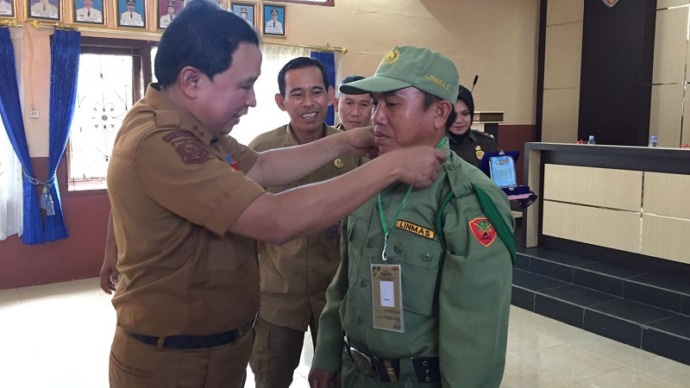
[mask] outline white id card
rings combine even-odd
[[[375,264],[371,264],[372,288],[373,328],[399,332],[404,332],[401,280],[401,265]]]

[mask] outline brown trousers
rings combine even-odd
[[[119,326],[116,331],[111,349],[109,369],[110,388],[242,388],[246,374],[246,369],[253,341],[253,332],[251,331],[230,344],[204,349],[182,350],[159,349],[155,346],[146,344],[128,336]]]

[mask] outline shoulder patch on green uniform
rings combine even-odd
[[[188,133],[181,131],[174,131],[176,132],[171,132],[163,137],[164,141],[172,145],[180,157],[184,164],[201,164],[211,159],[211,155],[207,148],[202,145],[198,139]]]
[[[433,240],[435,236],[435,232],[432,230],[412,223],[404,220],[398,220],[395,225],[396,228],[399,229],[410,232],[417,235]]]
[[[486,247],[490,246],[494,242],[496,238],[496,231],[492,225],[487,218],[482,217],[480,218],[475,218],[468,223],[471,231],[473,235],[477,240],[481,244]]]

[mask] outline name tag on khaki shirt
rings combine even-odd
[[[398,332],[404,332],[404,328],[402,304],[401,273],[401,265],[371,264],[372,284],[373,328]]]

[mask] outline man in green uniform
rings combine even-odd
[[[266,192],[262,187],[275,187],[295,181],[348,152],[368,150],[374,141],[370,129],[346,131],[303,145],[257,153],[228,136],[232,128],[256,101],[253,86],[260,73],[261,59],[257,33],[238,16],[222,10],[208,0],[192,0],[162,34],[154,65],[158,83],[150,85],[145,96],[128,113],[117,135],[107,176],[120,279],[113,300],[118,322],[110,353],[110,386],[131,388],[174,387],[238,387],[243,381],[253,341],[253,325],[259,306],[259,275],[254,241],[262,240],[277,244],[324,229],[346,216],[385,186],[401,179],[424,188],[433,182],[446,156],[429,146],[414,148],[412,161],[404,152],[382,156],[353,171],[330,180],[277,193]]]
[[[443,387],[488,388],[499,386],[504,371],[512,274],[511,260],[515,249],[513,237],[514,222],[505,194],[479,170],[450,152],[444,134],[454,120],[454,105],[459,77],[452,61],[438,53],[408,46],[395,48],[385,56],[373,77],[342,86],[347,92],[356,89],[373,93],[377,106],[374,116],[375,139],[382,155],[414,145],[435,145],[449,154],[443,170],[430,188],[419,190],[402,183],[393,183],[351,214],[343,227],[342,262],[327,292],[327,303],[321,318],[315,353],[309,379],[312,387],[326,388],[340,379],[342,387]]]
[[[340,123],[335,128],[342,130],[370,126],[373,106],[370,93],[358,94],[347,94],[339,91],[336,101],[336,109]],[[351,75],[344,78],[340,85],[346,84],[363,79],[364,77],[357,75]]]
[[[460,84],[457,101],[455,104],[455,111],[458,116],[448,132],[450,140],[450,148],[464,160],[479,167],[484,154],[488,152],[497,152],[499,149],[497,143],[491,134],[476,130],[471,129],[475,109],[472,94],[468,89]]]
[[[258,243],[259,265],[261,292],[261,309],[255,328],[255,339],[250,360],[257,388],[286,388],[290,386],[302,352],[305,331],[310,328],[314,344],[320,314],[325,304],[325,292],[340,262],[339,239],[340,220],[315,233],[294,239],[280,245],[263,242]],[[279,92],[275,97],[280,109],[287,112],[291,123],[257,136],[248,146],[258,152],[271,149],[309,143],[340,131],[323,123],[332,100],[333,88],[329,85],[326,69],[318,60],[306,57],[299,57],[289,61],[280,71],[278,77]],[[266,188],[271,192],[281,192],[294,187],[330,179],[354,169],[360,164],[359,157],[353,154],[346,154],[336,159],[303,178],[288,185]]]

